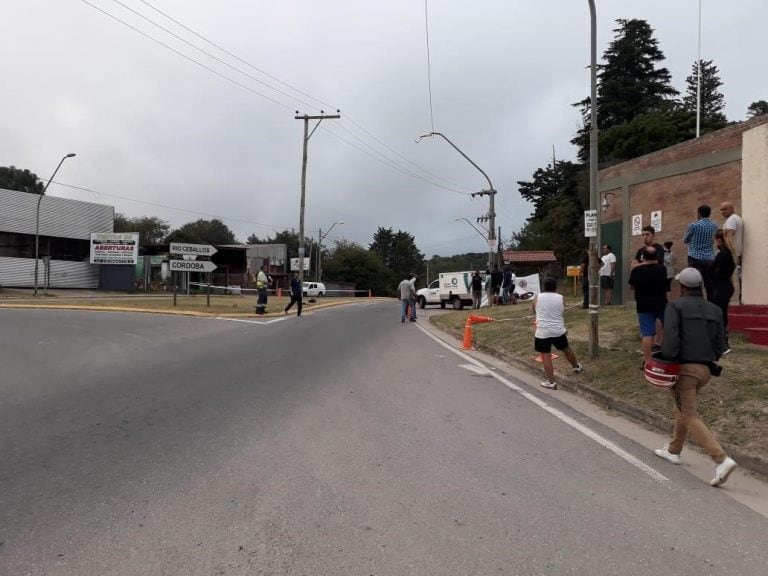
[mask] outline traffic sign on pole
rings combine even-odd
[[[217,253],[217,249],[211,245],[183,243],[170,243],[170,247],[169,250],[170,254],[178,255],[201,256],[212,256]]]
[[[214,263],[209,261],[173,260],[169,260],[169,270],[175,272],[213,272],[217,267]]]

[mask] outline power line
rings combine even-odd
[[[80,0],[85,4],[159,45],[210,72],[234,84],[268,100],[286,109],[293,110],[290,106],[256,90],[210,67],[164,43],[107,11],[95,5],[88,0]],[[313,108],[313,106],[262,81],[225,62],[208,52],[187,41],[156,22],[128,7],[119,0],[112,0],[118,4],[179,40],[239,73],[289,98]],[[285,83],[263,71],[188,28],[178,21],[143,0],[139,0],[148,6],[188,31],[247,65],[317,102],[321,101]],[[462,192],[434,182],[399,166],[397,162],[389,158],[385,154],[366,144],[376,154],[386,159],[374,158],[385,165],[413,178],[419,179],[432,185],[458,193]],[[459,188],[459,186],[431,172],[406,158],[381,141],[361,125],[352,119],[348,118],[352,123],[380,144],[409,163],[433,177]],[[357,149],[361,149],[335,134],[338,139]]]
[[[316,107],[286,92],[274,87],[263,81],[233,66],[209,52],[190,42],[166,28],[144,15],[126,5],[120,0],[111,0],[114,2],[149,23],[177,39],[187,45],[229,68],[264,86],[305,106],[317,109]]]
[[[242,83],[227,76],[183,53],[155,38],[126,22],[86,0],[80,0],[82,2],[112,19],[133,30],[139,34],[189,61],[210,72],[251,92],[260,96],[288,110],[292,110],[294,108],[243,84]]]
[[[428,4],[428,0],[425,0],[424,4],[425,14],[425,28],[426,42],[428,82],[429,104],[431,128],[431,132],[435,132],[432,96],[431,75],[431,59],[430,54],[429,31]]]
[[[206,212],[192,210],[187,208],[181,208],[174,206],[132,198],[112,193],[103,192],[84,187],[67,184],[52,180],[51,183],[68,188],[87,192],[98,198],[105,196],[116,198],[123,200],[176,211],[181,212],[218,219],[224,221],[244,223],[271,229],[275,231],[280,231],[281,226],[271,224],[267,224],[244,219],[217,215]],[[291,227],[283,226],[283,231]]]

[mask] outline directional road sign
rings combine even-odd
[[[170,243],[170,248],[169,253],[177,255],[202,256],[211,256],[217,253],[217,249],[211,245],[184,243]]]
[[[188,272],[213,272],[217,267],[214,263],[209,261],[175,260],[169,260],[169,271]]]

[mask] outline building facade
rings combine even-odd
[[[599,203],[605,207],[601,215],[600,244],[610,244],[619,261],[616,283],[623,291],[619,298],[627,299],[626,283],[632,257],[643,244],[640,229],[648,224],[656,227],[656,242],[672,241],[679,269],[686,267],[687,245],[682,242],[688,225],[697,219],[697,207],[705,203],[712,208],[712,219],[719,227],[724,223],[717,210],[722,201],[731,201],[744,221],[744,242],[742,292],[743,304],[768,305],[768,293],[761,288],[768,284],[768,267],[761,259],[768,245],[768,116],[762,116],[599,171]]]
[[[38,200],[40,200],[39,223],[39,244],[38,285],[54,288],[98,288],[100,283],[100,265],[89,263],[91,233],[113,232],[114,207],[105,205],[50,196],[0,189],[0,287],[33,287],[35,282],[35,238]]]

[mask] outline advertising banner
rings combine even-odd
[[[137,265],[139,246],[139,233],[91,233],[90,252],[90,263],[95,264],[130,265]]]

